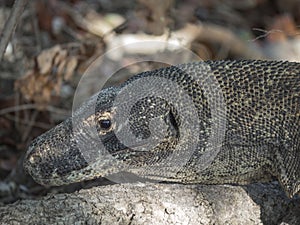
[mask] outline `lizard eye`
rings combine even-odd
[[[99,124],[100,124],[100,128],[104,130],[106,130],[110,129],[110,128],[112,124],[110,119],[100,119]]]

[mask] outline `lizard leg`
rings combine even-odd
[[[297,147],[295,147],[289,151],[277,151],[276,156],[276,160],[273,165],[277,168],[277,177],[282,186],[289,197],[293,197],[296,193],[300,194],[300,163],[299,165],[300,159],[300,154],[299,156],[300,150],[298,149],[294,149]],[[296,154],[292,154],[294,153],[298,153],[298,155]]]

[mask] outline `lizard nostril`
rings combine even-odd
[[[32,164],[34,164],[35,160],[35,158],[31,155],[30,157],[29,155],[28,161]]]
[[[24,158],[23,167],[26,173],[31,174],[29,175],[33,176],[37,173],[38,169],[38,165],[41,161],[41,158],[38,153],[37,155],[38,149],[34,146],[36,145],[32,144],[29,146]]]
[[[28,174],[32,174],[32,168],[34,168],[34,161],[35,161],[33,156],[32,156],[31,152],[28,151],[25,156],[23,164],[23,167],[26,173]]]

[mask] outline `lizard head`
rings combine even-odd
[[[176,144],[179,136],[179,121],[176,116],[176,112],[168,102],[160,97],[147,95],[134,99],[134,91],[125,92],[122,95],[123,87],[115,87],[102,90],[97,94],[92,97],[75,112],[73,116],[35,139],[30,145],[24,161],[24,168],[37,182],[46,185],[59,185],[77,182],[105,176],[117,173],[123,171],[132,172],[138,175],[145,175],[145,167],[158,163],[169,155]]]

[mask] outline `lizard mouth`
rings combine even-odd
[[[60,159],[58,158],[49,158],[44,156],[40,157],[37,150],[30,147],[26,155],[24,163],[24,168],[27,173],[31,175],[36,182],[43,185],[52,186],[57,186],[80,182],[85,180],[89,180],[110,175],[117,173],[121,171],[125,164],[120,160],[116,159],[113,154],[102,155],[100,160],[98,159],[88,163],[84,158],[77,155],[76,160],[72,159],[68,156],[68,161],[65,160],[64,157]],[[120,151],[125,152],[131,150],[128,148]]]
[[[55,155],[51,155],[53,148],[39,148],[30,147],[25,157],[24,163],[23,165],[26,172],[31,175],[36,182],[45,185],[59,185],[67,183],[71,183],[71,181],[77,182],[76,174],[84,173],[84,168],[88,165],[84,158],[77,155],[76,157],[69,154]]]

